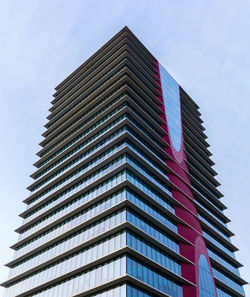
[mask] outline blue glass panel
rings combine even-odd
[[[126,196],[127,194],[127,199],[136,205],[150,215],[159,221],[173,230],[177,233],[178,233],[177,226],[175,222],[160,211],[154,206],[145,201],[146,200],[137,195],[134,191],[128,190],[127,191]]]
[[[232,288],[236,291],[240,293],[241,295],[245,296],[243,286],[238,283],[223,273],[218,270],[214,268],[213,267],[213,271],[214,277],[218,279],[228,286]]]
[[[234,294],[230,294],[230,293],[224,291],[224,290],[217,287],[217,289],[216,287],[217,291],[218,297],[234,297],[235,295]]]
[[[164,198],[154,189],[131,172],[132,171],[127,170],[127,179],[133,184],[149,196],[153,199],[160,203],[169,210],[173,213],[174,213],[174,211],[173,207],[169,204],[165,202],[164,204],[163,200],[164,202]],[[172,196],[171,192],[169,191],[166,193],[170,196]],[[166,187],[165,190],[166,192]]]
[[[233,252],[226,247],[224,243],[220,243],[219,241],[214,238],[214,235],[209,234],[207,231],[203,230],[203,236],[212,242],[218,247],[228,254],[230,256],[235,259],[235,255],[234,252]]]
[[[149,235],[176,252],[179,253],[179,245],[174,238],[161,229],[153,225],[147,220],[142,217],[142,216],[128,208],[127,213],[127,221],[129,222]]]
[[[126,289],[128,293],[128,291],[127,285],[125,284],[109,288],[105,290],[94,294],[88,297],[126,297],[129,295],[126,292]],[[145,295],[145,297],[147,296],[150,297],[149,295]],[[134,295],[132,296],[137,296],[138,295]],[[133,295],[130,295],[131,296]]]
[[[163,275],[155,270],[156,269],[152,269],[147,265],[142,263],[134,258],[128,256],[127,261],[127,273],[132,276],[153,287],[173,297],[182,297],[183,295],[182,287],[170,277]],[[130,294],[134,291],[130,289],[129,289]],[[134,295],[127,295],[130,296],[139,296],[141,295]],[[142,296],[148,296],[143,294]]]
[[[239,269],[235,267],[231,264],[227,260],[220,256],[215,252],[209,248],[207,248],[208,253],[209,257],[210,257],[217,261],[228,269],[232,272],[236,274],[238,276],[240,276]]]
[[[26,286],[32,286],[32,282],[27,281],[26,285],[19,286],[19,283],[14,284],[5,290],[4,297],[10,297],[22,295],[29,296],[45,297],[52,296],[64,297],[73,296],[77,295],[83,292],[101,285],[109,281],[116,279],[125,275],[126,271],[126,258],[127,257],[123,256],[118,258],[113,259],[110,261],[91,268],[69,278],[61,280],[57,282],[50,286],[43,288],[40,292],[36,290],[36,291],[33,295],[29,290],[31,289]]]
[[[231,242],[230,237],[229,237],[222,231],[220,230],[218,225],[217,222],[215,222],[210,219],[203,214],[199,212],[198,213],[198,217],[210,227],[222,236],[223,236],[223,238],[229,241],[230,242]]]
[[[199,262],[199,297],[216,297],[216,294],[214,286],[213,280],[209,266],[209,265],[205,256],[205,255],[202,254],[200,257]]]
[[[177,260],[176,260],[172,257],[161,250],[152,244],[141,238],[137,235],[130,231],[127,231],[127,245],[132,248],[134,249],[148,258],[156,262],[171,271],[179,275],[181,275],[181,267]]]
[[[174,148],[177,152],[180,151],[181,145],[182,135],[181,120],[180,97],[179,85],[163,67],[159,64],[160,75],[161,79],[162,89],[166,115],[171,141]]]

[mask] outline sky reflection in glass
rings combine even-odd
[[[178,83],[174,80],[170,74],[159,64],[160,75],[163,95],[165,110],[170,138],[173,146],[176,151],[179,152],[181,148],[182,132],[181,120],[180,97],[180,92]]]

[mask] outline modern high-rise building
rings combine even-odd
[[[35,180],[28,188],[31,193],[24,201],[28,208],[20,215],[23,219],[22,226],[15,231],[20,234],[18,241],[12,247],[15,251],[13,260],[7,264],[10,269],[8,280],[2,285],[6,287],[4,297],[22,296],[49,297],[87,296],[96,297],[165,297],[244,297],[243,285],[247,283],[241,278],[238,269],[241,265],[235,258],[236,248],[231,241],[233,234],[227,227],[229,220],[224,213],[225,206],[221,201],[222,193],[216,188],[220,185],[215,178],[216,173],[212,168],[213,164],[198,106],[126,26],[61,83],[57,86],[40,150],[38,154],[39,160],[34,164],[37,170],[30,176]]]

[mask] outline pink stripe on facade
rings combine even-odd
[[[186,162],[183,129],[182,132],[182,142],[180,151],[178,152],[173,148],[170,137],[165,111],[163,94],[158,61],[155,61],[157,74],[156,75],[158,79],[157,83],[159,86],[158,92],[161,94],[158,98],[161,103],[159,107],[163,112],[160,116],[165,123],[161,126],[166,133],[163,138],[169,146],[165,146],[165,151],[169,157],[166,161],[167,166],[173,170],[174,174],[168,174],[169,179],[174,185],[178,187],[181,191],[173,189],[171,190],[173,198],[179,202],[180,206],[174,206],[176,216],[186,223],[184,224],[178,224],[178,233],[190,242],[189,244],[180,241],[180,254],[192,262],[193,263],[181,263],[182,276],[186,279],[195,284],[196,286],[187,285],[183,286],[183,297],[199,296],[199,268],[198,266],[200,255],[205,255],[210,268],[211,275],[213,276],[209,257],[204,239],[202,235],[202,229],[197,217],[197,211],[192,201],[194,198],[191,189],[191,183],[187,174],[188,170]],[[217,296],[215,284],[213,279],[214,288]]]

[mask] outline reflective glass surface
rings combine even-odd
[[[31,227],[27,229],[28,230],[23,233],[22,233],[18,240],[22,240],[22,236],[25,237],[29,235],[33,234],[54,222],[75,210],[81,207],[89,201],[90,200],[84,199],[83,195],[79,197],[57,209],[51,213],[35,223],[31,225]],[[89,199],[90,196],[85,197]],[[94,198],[92,199],[98,198],[98,196]],[[125,179],[126,178],[122,179],[125,180]]]
[[[70,175],[71,177],[77,176],[83,172],[92,168],[98,164],[95,162],[100,162],[112,155],[124,147],[128,147],[132,150],[136,152],[140,157],[154,168],[164,176],[165,176],[158,164],[153,161],[147,156],[136,148],[126,142],[125,142],[115,146],[99,156],[88,163],[81,169],[77,170],[77,172]],[[46,217],[40,220],[35,222],[34,224],[30,225],[22,231],[19,237],[19,241],[33,233],[39,231],[43,226],[47,226],[48,222],[52,223],[54,221],[59,218],[59,214],[64,215],[69,212],[75,208],[80,205],[75,203],[71,202],[61,208],[65,211],[61,212],[59,208],[54,212],[48,215],[49,220],[46,219]],[[168,209],[170,208],[170,204],[162,199],[160,200],[164,205],[168,203],[169,204]],[[66,180],[67,184],[72,180],[69,176]],[[53,191],[59,188],[55,184],[53,187]],[[53,218],[52,219],[53,214],[57,215]],[[59,187],[60,187],[62,182],[60,182]],[[172,207],[172,212],[174,212]],[[167,192],[170,194],[170,191]],[[144,172],[140,170],[142,173]],[[138,170],[138,165],[137,168]]]
[[[93,180],[99,179],[103,171],[104,174],[110,171],[111,171],[117,166],[119,166],[125,162],[126,158],[126,156],[122,156],[114,161],[97,172],[96,172],[89,177],[80,182],[75,186],[71,187],[69,194],[73,192],[73,193],[80,190],[80,189],[85,187],[89,184],[93,182],[95,181]],[[36,247],[36,246],[46,242],[51,238],[51,239],[56,237],[55,236],[59,235],[60,231],[59,232],[58,228],[53,227],[52,229],[48,230],[44,233],[40,234],[36,237],[35,237],[19,246],[18,248],[19,252],[23,247],[26,247],[25,252],[26,250],[26,252],[31,249]],[[59,229],[61,230],[68,229],[64,227]],[[71,224],[71,230],[72,228],[72,222]],[[29,249],[27,246],[30,245]],[[60,224],[64,225],[63,223]],[[80,221],[79,218],[78,221]],[[57,231],[54,230],[57,229]]]
[[[101,292],[90,296],[88,297],[128,297],[127,290],[128,292],[128,286],[125,284],[123,284],[123,285],[112,288]],[[133,296],[135,297],[135,295]],[[146,295],[144,296],[146,297]]]
[[[50,193],[47,194],[51,194],[56,191],[63,187],[79,176],[84,173],[86,173],[86,170],[90,170],[92,168],[99,165],[97,164],[99,163],[113,155],[113,154],[126,146],[125,142],[124,144],[118,145],[110,149],[106,152],[104,154],[100,155],[92,161],[86,164],[87,165],[82,167],[84,168],[78,170],[67,177],[60,182],[56,184],[50,189],[46,190]],[[31,234],[34,233],[35,230],[39,230],[41,228],[38,228],[39,221],[37,221],[37,222],[24,229],[21,233],[19,237],[19,241]],[[41,221],[44,221],[44,217],[43,220]],[[57,212],[58,214],[58,209]],[[32,228],[35,227],[37,228]]]
[[[46,190],[45,192],[34,197],[28,202],[28,208],[32,206],[33,206],[34,202],[38,203],[40,199],[43,198],[43,199],[47,196],[52,194],[51,190]],[[86,141],[78,147],[73,151],[75,154],[75,150],[77,151],[83,147]],[[129,118],[129,116],[122,117],[122,119],[125,118]],[[69,156],[67,157],[71,156],[71,153],[70,153],[66,155]],[[145,134],[146,132],[144,129],[143,133]],[[57,187],[53,186],[53,190],[54,189]],[[90,137],[87,141],[88,143],[89,141]],[[131,118],[130,120],[132,121]],[[63,160],[65,157],[64,155],[64,157]]]
[[[149,133],[150,129],[157,133],[155,130],[155,128],[151,128],[153,127],[147,122],[149,121],[144,120],[141,115],[136,112],[135,112],[137,117],[141,120],[143,121],[143,126],[136,121],[131,117],[129,116],[130,121],[137,127],[146,135],[150,138],[150,140],[159,146],[159,147],[164,148],[163,144],[157,139],[152,135],[152,133],[153,132]],[[129,108],[133,110],[135,109]],[[162,138],[161,135],[160,138]]]
[[[47,163],[61,153],[70,147],[75,143],[81,139],[86,135],[96,128],[96,127],[100,126],[103,122],[109,118],[110,118],[118,111],[127,104],[123,104],[123,105],[119,107],[96,123],[78,136],[54,153],[40,164],[39,165],[38,167],[41,167]],[[110,127],[118,120],[116,120],[111,124],[107,126],[111,126]],[[102,132],[105,128],[101,130]],[[91,139],[90,137],[89,139]]]
[[[134,249],[148,258],[156,262],[164,267],[169,270],[179,275],[181,275],[181,267],[179,262],[172,257],[161,250],[154,245],[148,242],[137,235],[130,231],[127,231],[127,245]]]
[[[53,296],[67,297],[78,294],[100,285],[107,282],[111,281],[126,274],[126,260],[125,256],[120,258],[116,259],[103,264],[93,268],[78,275],[59,283],[55,285],[50,288],[35,294],[30,295],[28,296],[44,297]],[[15,295],[15,291],[7,295],[4,295],[4,297],[9,297]]]
[[[220,256],[214,251],[213,251],[209,248],[207,248],[207,249],[209,256],[218,262],[221,263],[221,264],[232,272],[239,276],[240,276],[239,269],[235,267],[231,264],[225,259]]]
[[[88,158],[109,143],[122,134],[122,132],[128,131],[131,133],[132,131],[126,127],[123,127],[93,147],[85,152],[62,168],[51,175],[41,182],[36,185],[32,190],[33,191],[32,195],[33,195],[35,190],[41,188],[39,187],[44,186],[50,182],[54,180],[64,173],[68,171],[83,161]],[[146,160],[151,163],[153,167],[157,170],[162,171],[162,170],[159,165],[148,158],[142,151],[138,150],[134,144],[130,142],[126,144],[129,146],[131,150],[132,150],[136,151],[138,155],[142,158]],[[150,152],[152,152],[152,148],[147,144],[146,143],[147,150],[148,148]],[[145,142],[143,144],[145,147]]]
[[[47,178],[45,179],[45,183],[51,179],[52,179],[75,164],[78,164],[78,161],[84,160],[86,156],[90,155],[96,151],[112,141],[126,130],[126,128],[122,127],[109,135],[108,137],[102,138],[102,140],[95,145],[90,148],[88,147],[87,146],[87,150],[79,156],[56,172],[51,175]],[[36,176],[37,179],[45,174],[46,174],[58,165],[65,161],[67,159],[74,155],[78,150],[78,148],[73,150],[70,153],[65,155],[61,158],[44,169],[38,174]]]
[[[91,157],[95,153],[96,153],[106,145],[110,143],[110,139],[113,140],[122,134],[123,129],[121,129],[122,131],[119,130],[120,133],[118,135],[118,131],[110,136],[100,143],[99,143],[90,149],[86,151],[75,159],[59,170],[55,172],[51,175],[39,183],[33,188],[33,192],[32,195],[34,195],[36,189],[38,189],[42,186],[44,186],[69,171],[70,169],[75,167],[82,162],[87,159]]]
[[[167,226],[173,230],[178,234],[177,225],[173,220],[169,218],[164,214],[160,211],[154,206],[150,204],[135,193],[134,191],[128,190],[127,193],[127,199],[136,205],[141,209],[143,210],[149,215],[156,219],[160,222]]]
[[[52,145],[51,145],[45,150],[41,153],[41,157],[47,153],[66,139],[79,130],[95,119],[102,113],[105,111],[115,103],[125,96],[125,94],[122,94],[110,102],[98,111],[94,113],[95,114],[89,117],[79,125],[72,130],[59,140]],[[82,119],[87,117],[89,113],[93,110],[97,108],[97,106],[101,104],[104,101],[99,101],[94,105],[85,113],[79,117],[70,124],[66,126],[62,132],[58,133],[51,138],[50,139],[50,140],[46,142],[46,146],[57,137],[63,133],[64,131],[68,129],[74,125]]]
[[[131,142],[126,142],[126,145],[139,156],[147,163],[148,163],[156,170],[162,175],[166,178],[169,179],[169,178],[166,174],[166,173],[161,166],[160,166],[145,154],[139,149]],[[149,150],[148,146],[147,149]],[[163,163],[164,165],[166,164],[164,163]]]
[[[200,189],[200,192],[199,190],[197,191],[205,194],[202,195],[205,195],[206,197],[206,195],[203,191],[203,186],[205,189],[205,190],[209,191],[210,194],[218,199],[219,199],[218,194],[213,191],[210,187],[197,176],[193,173],[189,172],[189,173],[198,183],[198,185],[195,185],[195,188]]]
[[[173,237],[171,236],[166,232],[159,228],[155,226],[147,220],[133,211],[129,209],[127,212],[127,221],[146,233],[158,241],[167,246],[171,249],[178,253],[179,253],[179,245]]]
[[[107,179],[103,182],[84,192],[84,194],[81,194],[72,200],[74,204],[76,202],[79,206],[87,202],[95,197],[100,195],[100,194],[104,193],[110,189],[126,179],[126,173],[127,172],[123,171],[113,176],[112,177]],[[39,207],[35,209],[31,216],[25,220],[26,223],[37,216],[40,215],[46,211],[55,207],[66,199],[68,196],[65,197],[65,193],[60,194],[62,195],[57,195],[52,199],[43,204]]]
[[[245,296],[243,287],[235,281],[229,277],[225,275],[225,274],[214,268],[212,269],[213,271],[214,277],[215,277],[221,281],[225,284],[232,288],[236,291],[240,293],[241,295]]]
[[[170,138],[173,146],[176,151],[180,151],[182,138],[181,114],[180,99],[180,92],[178,83],[174,80],[170,74],[165,70],[163,66],[159,64],[160,75],[163,95],[165,110]]]
[[[89,95],[91,89],[91,93],[98,89],[104,84],[109,81],[113,79],[113,76],[122,71],[122,69],[119,69],[112,73],[112,76],[103,80],[102,79],[100,84],[99,82],[98,85],[90,86],[89,91],[88,89],[87,95],[84,91],[85,95],[86,96],[81,96],[81,98],[76,97],[80,100],[75,100],[76,98],[73,99],[74,104],[70,104],[70,107],[62,110],[62,112],[60,112],[60,116],[57,115],[53,116],[47,124],[48,127],[50,127],[53,125],[62,118],[64,118],[61,122],[60,124],[62,125],[66,120],[67,122],[67,116],[65,120],[65,115],[70,111],[83,102]],[[82,108],[86,106],[89,102],[88,103],[82,106]],[[112,94],[112,92],[110,95],[105,98],[107,98]],[[113,93],[115,93],[114,91]],[[99,81],[100,83],[100,80]]]
[[[221,217],[220,217],[207,206],[200,201],[197,200],[195,196],[194,198],[196,203],[200,204],[198,205],[200,206],[207,212],[222,224],[227,228],[228,228],[227,223],[224,222]],[[206,199],[209,203],[211,206],[211,204],[216,207],[215,205],[211,203],[212,202]]]
[[[229,237],[223,232],[219,229],[218,225],[215,224],[217,223],[213,221],[208,218],[201,213],[198,213],[198,217],[210,227],[219,234],[225,239],[229,241],[230,242],[231,242],[230,237]]]
[[[77,172],[72,175],[74,176],[70,176],[64,181],[59,182],[59,186],[58,184],[56,184],[41,194],[35,197],[29,202],[29,206],[32,206],[40,201],[51,195],[58,190],[58,187],[61,188],[71,181],[82,175],[82,174],[81,170],[83,171],[87,168],[83,169],[77,171]],[[67,189],[67,191],[74,189],[80,185],[81,185],[81,188],[86,187],[86,185],[92,182],[93,182],[94,178],[92,177],[96,176],[98,179],[107,172],[107,168],[111,167],[109,166],[111,165],[105,165],[95,172],[93,173],[89,176],[70,188],[70,190]],[[90,168],[87,169],[93,168],[93,163],[91,162],[88,164]],[[98,157],[99,160],[102,159],[102,155]],[[108,164],[112,164],[115,162],[112,162]],[[86,180],[87,184],[84,184]],[[100,173],[103,172],[102,174]]]
[[[199,262],[199,297],[216,297],[216,294],[213,281],[212,275],[210,271],[209,265],[205,256],[205,255],[202,254],[200,257]]]
[[[223,289],[217,287],[217,291],[218,297],[234,297],[235,295],[229,293],[224,291]]]
[[[126,246],[126,235],[125,230],[123,233],[119,233],[113,236],[109,237],[104,240],[100,241],[96,244],[90,246],[74,253],[51,264],[40,270],[25,277],[20,280],[14,285],[12,286],[12,290],[19,294],[23,290],[29,290],[38,286],[53,279],[63,275],[80,268],[84,266],[108,255]]]
[[[46,164],[51,160],[64,151],[69,148],[78,141],[86,136],[93,130],[98,127],[107,120],[120,110],[125,106],[129,106],[128,105],[127,103],[123,103],[123,104],[104,117],[98,122],[93,125],[85,131],[72,140],[54,153],[40,164],[38,165],[38,169],[39,168]],[[134,124],[147,135],[158,145],[162,147],[162,144],[152,136],[152,132],[151,135],[147,130],[149,129],[143,129],[143,127],[132,119],[129,115],[127,115]],[[140,119],[144,121],[144,124],[148,126],[154,131],[156,130],[152,126],[146,119],[142,119],[142,117],[131,107],[129,107]],[[109,128],[113,126],[117,121],[121,119],[122,116],[117,119],[107,126]],[[102,135],[102,132],[107,130],[105,126],[100,132],[98,132],[94,135],[99,135],[101,131]],[[93,140],[93,137],[89,137],[89,139]]]
[[[133,158],[129,156],[128,156],[126,160],[126,161],[130,164],[141,173],[157,186],[167,193],[167,194],[172,195],[169,193],[171,193],[170,189],[167,184],[166,184],[156,176],[144,166],[142,165],[137,161]]]
[[[92,292],[84,295],[91,297],[158,297],[150,292],[149,287],[140,288],[128,283],[110,284],[100,291],[97,287],[121,277],[127,274],[149,286],[171,297],[182,297],[181,264],[178,232],[170,185],[163,151],[162,130],[158,127],[160,122],[157,112],[157,106],[152,104],[152,98],[148,97],[137,99],[130,98],[125,104],[120,101],[127,94],[123,94],[109,102],[106,97],[95,105],[89,100],[81,106],[87,109],[72,111],[72,122],[65,115],[83,99],[78,98],[64,110],[53,112],[49,126],[61,119],[60,125],[52,126],[45,134],[50,137],[42,142],[44,147],[39,153],[42,158],[39,163],[29,200],[22,230],[14,257],[15,261],[9,276],[9,287],[5,292],[4,297],[12,297],[17,295],[43,297],[70,297],[95,288]],[[164,103],[170,138],[174,149],[180,152],[182,141],[182,129],[179,85],[160,64],[160,73]],[[206,222],[208,232],[204,231],[204,236],[230,255],[234,255],[228,242],[224,243],[221,237],[210,234],[211,228],[228,240],[222,225],[213,221],[200,207],[200,219]],[[212,276],[205,256],[201,255],[199,263],[199,297],[216,297]],[[217,279],[240,293],[244,292],[240,285],[223,272],[213,269],[213,273]],[[208,250],[210,256],[233,272],[238,270],[215,252]],[[197,178],[201,185],[201,196],[207,185]],[[229,297],[224,291],[218,289],[219,297]],[[141,97],[140,91],[132,90],[136,96]],[[212,184],[207,187],[213,194]],[[37,290],[42,284],[47,284],[41,289]],[[119,137],[126,132],[126,137]]]
[[[127,297],[155,297],[157,296],[152,294],[147,293],[143,290],[130,285],[127,285]]]
[[[164,207],[174,213],[174,209],[169,202],[165,199],[154,189],[146,183],[143,181],[130,171],[128,169],[127,174],[127,179],[133,184],[137,187],[144,192],[153,199],[160,203],[162,203]],[[172,193],[169,191],[166,193],[170,196],[172,196]]]
[[[150,268],[148,265],[144,264],[132,257],[128,256],[127,259],[127,272],[128,274],[153,287],[160,291],[161,291],[173,297],[182,297],[183,295],[182,287],[179,285],[170,277],[163,275],[155,270]]]
[[[97,222],[85,228],[81,229],[81,230],[66,237],[62,240],[60,240],[55,244],[51,245],[50,249],[46,248],[45,251],[49,254],[43,255],[46,259],[50,257],[53,257],[79,245],[80,244],[112,228],[126,221],[126,210],[122,210],[112,214]],[[15,257],[17,258],[25,253],[26,249],[23,249],[15,252]],[[41,253],[42,248],[38,251]],[[29,245],[27,248],[30,249]],[[81,223],[81,221],[78,222]]]
[[[155,154],[158,158],[162,160],[163,157],[162,156],[153,146],[152,144],[151,146],[152,141],[150,140],[152,140],[152,136],[149,136],[150,141],[145,141],[144,138],[143,138],[137,133],[132,129],[129,127],[127,128],[131,135],[132,135],[143,144],[146,148],[150,150],[151,153]],[[145,131],[145,129],[140,129],[142,133],[146,134]],[[134,123],[137,126],[134,121],[130,119],[130,121]]]
[[[131,157],[127,155],[124,155],[106,165],[86,178],[76,184],[69,189],[69,195],[78,190],[84,188],[91,183],[100,178],[101,174],[106,174],[110,171],[119,166],[127,161],[129,163],[140,172],[144,174],[148,178],[152,181],[158,186],[168,193],[170,192],[169,188],[161,181],[155,176],[149,173],[147,169],[136,161]],[[46,230],[46,234],[40,234],[38,238],[40,240],[35,243],[36,238],[34,237],[31,242],[32,242],[32,246],[28,248],[29,241],[19,247],[19,252],[23,246],[27,247],[21,252],[23,253],[18,253],[18,256],[22,254],[37,246],[49,241],[51,239],[56,237],[54,236],[59,236],[60,232],[59,231],[55,232],[56,227],[53,227],[52,232]],[[168,220],[168,225],[172,227],[177,233],[177,227],[175,226]],[[69,230],[65,226],[60,228],[63,230]],[[76,224],[70,223],[71,229]],[[78,217],[77,221],[81,221]],[[159,214],[156,215],[160,218]],[[153,212],[157,214],[157,211]],[[161,221],[163,218],[161,215]],[[166,219],[163,220],[166,222]],[[112,152],[112,150],[109,151]]]
[[[22,261],[12,269],[11,269],[10,273],[10,277],[12,277],[26,270],[30,269],[35,266],[37,266],[44,262],[45,260],[49,260],[56,256],[55,250],[53,248],[53,244],[51,248],[41,249],[38,254],[36,253],[30,257],[29,257]],[[126,196],[126,191],[122,191],[116,194],[115,194],[108,198],[103,200],[99,203],[93,207],[90,208],[84,212],[85,216],[85,219],[90,219],[109,208],[115,205],[123,200],[125,200]],[[80,216],[78,221],[79,222],[81,222],[81,218]],[[61,243],[60,242],[55,245],[57,246]],[[49,250],[52,249],[51,251]]]
[[[227,247],[225,245],[214,238],[214,235],[209,234],[208,232],[203,229],[203,233],[204,237],[211,241],[212,242],[218,247],[225,252],[230,256],[235,259],[235,255],[234,252],[233,252]]]

